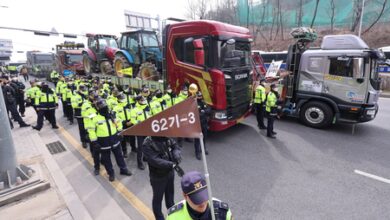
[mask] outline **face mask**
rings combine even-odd
[[[157,99],[158,98],[161,98],[162,97],[162,93],[160,93],[156,94]]]
[[[142,105],[146,105],[148,103],[145,101],[140,101],[139,103]]]
[[[181,93],[185,96],[188,96],[188,91],[184,91]]]
[[[273,89],[274,92],[278,92],[278,89],[276,88]]]
[[[167,89],[167,93],[171,94],[172,92],[172,90],[170,88],[168,91]]]

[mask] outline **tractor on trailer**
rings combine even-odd
[[[316,39],[316,34],[310,30],[301,28],[293,31],[292,34],[297,40],[295,44],[290,46],[286,63],[287,65],[288,74],[280,79],[281,84],[280,87],[283,109],[283,113],[292,116],[297,117],[307,125],[311,127],[319,128],[323,128],[335,123],[355,123],[366,122],[374,119],[378,110],[378,101],[380,80],[378,74],[378,62],[385,58],[383,52],[369,48],[365,42],[360,38],[354,35],[330,35],[324,37],[320,48],[308,48],[308,45]]]
[[[114,66],[115,71],[117,75],[122,76],[138,77],[144,80],[157,80],[159,75],[162,71],[162,51],[159,44],[156,32],[151,30],[140,29],[121,33],[121,36],[118,42],[120,50],[117,51],[115,55]]]
[[[169,84],[176,93],[186,84],[195,83],[203,95],[205,102],[212,107],[212,114],[209,125],[211,130],[218,131],[226,129],[236,124],[249,114],[251,102],[253,67],[251,63],[251,45],[252,38],[248,29],[219,22],[202,20],[203,21],[192,21],[180,22],[166,25],[163,32],[162,53],[161,59],[162,61],[161,70],[156,77],[149,78],[150,80],[122,77],[122,72],[117,76],[111,76],[112,82],[123,85],[128,84],[134,87],[139,87],[144,84],[149,84],[151,88],[166,88]],[[123,37],[133,34],[124,32],[120,40],[121,49],[125,51],[129,51],[130,37]],[[130,64],[131,60],[125,56],[122,56],[122,60],[126,61]],[[124,65],[120,65],[114,67],[131,68]],[[149,52],[149,57],[159,57]],[[160,67],[157,58],[156,68]],[[119,57],[120,51],[115,54]],[[117,73],[121,69],[116,69]]]
[[[117,40],[116,42],[117,37],[113,35],[103,34],[87,34],[88,41],[87,45],[89,46],[83,51],[83,63],[84,69],[87,74],[99,72],[103,74],[109,74],[113,73],[113,67],[112,67],[115,56],[115,52],[118,50]]]

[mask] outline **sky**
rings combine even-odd
[[[88,33],[105,33],[119,35],[119,33],[126,30],[124,12],[125,10],[148,14],[155,18],[158,14],[161,18],[173,17],[180,18],[185,18],[187,4],[187,0],[112,0],[108,1],[98,0],[0,0],[0,27],[13,27],[49,31],[54,27],[58,32],[63,33],[81,34]],[[11,61],[16,61],[25,60],[25,54],[15,52],[18,51],[39,50],[45,52],[49,52],[55,45],[64,41],[65,39],[61,37],[53,37],[37,36],[30,32],[16,31],[11,31],[0,29],[0,39],[12,39],[14,48],[14,52]],[[86,43],[85,37],[76,39],[66,39],[66,40]]]

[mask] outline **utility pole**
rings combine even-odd
[[[365,0],[362,0],[363,4],[362,2],[362,9],[360,18],[360,22],[358,34],[359,38],[361,36],[362,22],[363,22],[364,10]]]
[[[16,155],[12,138],[10,125],[3,94],[2,89],[0,89],[0,121],[2,121],[3,126],[0,126],[0,174],[6,174],[11,180],[15,180],[16,176],[16,166],[17,168]],[[0,182],[4,180],[0,179]]]
[[[44,190],[50,187],[50,183],[42,180],[40,176],[32,169],[26,166],[17,164],[15,149],[12,137],[8,114],[6,108],[3,93],[0,86],[0,121],[2,122],[2,126],[0,126],[0,206],[4,205],[24,197]],[[35,167],[39,169],[39,165]],[[19,189],[25,189],[22,191]]]
[[[249,0],[247,0],[247,28],[249,28],[249,21],[250,13]]]

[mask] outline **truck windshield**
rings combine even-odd
[[[104,37],[98,40],[99,41],[99,45],[101,48],[110,47],[114,48],[118,48],[118,46],[116,40],[112,38],[108,37]]]
[[[146,47],[157,47],[159,46],[157,38],[155,34],[151,33],[143,33],[142,36],[143,46]]]
[[[82,61],[82,55],[80,54],[68,54],[66,57],[66,63],[69,64],[78,63]]]
[[[225,40],[226,41],[220,41],[219,39],[218,44],[218,53],[219,67],[224,68],[234,67],[239,66],[246,66],[250,65],[250,43],[248,42],[236,41],[229,42]]]
[[[35,57],[35,64],[52,64],[54,59],[54,57],[53,56],[49,54],[47,55],[42,55],[44,54],[38,55],[38,53]]]

